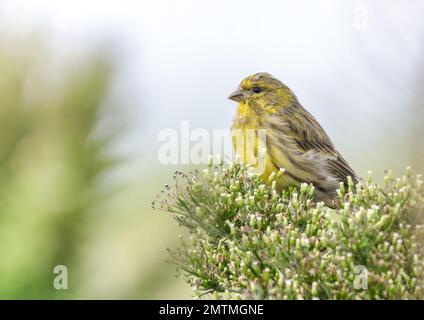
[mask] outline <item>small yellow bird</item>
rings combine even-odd
[[[234,146],[236,153],[242,160],[257,167],[258,163],[249,163],[246,155],[247,149],[251,148],[255,156],[264,151],[264,168],[261,173],[266,182],[273,171],[276,175],[281,169],[285,170],[283,175],[277,178],[277,189],[281,190],[289,186],[298,186],[302,183],[312,183],[315,188],[315,200],[323,201],[329,206],[334,207],[333,201],[336,196],[336,191],[340,186],[340,182],[347,184],[349,175],[356,184],[357,176],[345,160],[335,148],[331,140],[317,121],[299,102],[296,96],[288,87],[268,73],[258,73],[246,77],[228,99],[238,102],[237,111],[231,128]],[[265,132],[264,149],[259,150],[261,141],[258,131]],[[248,131],[256,132],[253,139],[248,139]],[[243,137],[242,141],[234,138],[240,135],[240,130]]]

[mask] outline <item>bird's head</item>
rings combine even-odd
[[[257,73],[244,78],[239,86],[228,98],[242,105],[245,105],[258,112],[271,111],[276,109],[274,108],[282,108],[290,106],[296,98],[290,89],[280,81],[268,73]]]

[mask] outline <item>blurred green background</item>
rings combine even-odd
[[[416,172],[424,172],[424,24],[419,13],[424,9],[424,1],[412,1],[405,5],[395,1],[314,1],[266,1],[260,6],[243,2],[242,12],[237,2],[224,6],[224,2],[208,3],[201,6],[194,1],[175,2],[162,0],[154,3],[131,1],[92,2],[74,1],[42,1],[36,6],[23,1],[5,1],[0,4],[0,298],[64,298],[141,299],[190,298],[191,289],[174,275],[175,267],[169,263],[166,249],[175,247],[181,230],[168,214],[151,211],[151,203],[164,184],[172,181],[172,172],[177,169],[189,170],[190,165],[161,165],[157,159],[159,131],[168,127],[179,131],[181,121],[190,120],[190,128],[229,128],[235,105],[225,99],[247,73],[270,71],[293,88],[304,105],[318,118],[341,151],[361,176],[371,169],[379,179],[387,168],[393,168],[398,175],[410,164]],[[66,265],[69,275],[69,290],[56,290],[53,286],[55,265]],[[366,12],[366,24],[357,24],[356,18]],[[254,23],[243,26],[250,16]]]
[[[109,121],[108,130],[101,130],[101,122],[105,120],[108,109],[104,107],[112,75],[112,62],[102,53],[94,52],[78,58],[59,58],[37,39],[31,38],[8,38],[8,42],[0,45],[0,291],[0,298],[175,298],[188,297],[189,290],[184,283],[173,278],[174,265],[167,263],[166,248],[172,247],[178,232],[176,226],[167,215],[151,212],[150,203],[162,186],[158,182],[153,189],[148,182],[158,179],[159,171],[130,183],[113,178],[114,171],[125,165],[126,159],[113,155],[110,151],[122,131],[122,124]],[[54,290],[53,285],[53,268],[57,265],[66,265],[69,277],[68,290]],[[46,70],[46,61],[53,62],[55,63]]]

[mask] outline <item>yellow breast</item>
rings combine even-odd
[[[279,159],[278,164],[287,164],[286,168],[291,167],[289,161],[283,157],[281,151],[277,150],[266,141],[275,133],[269,131],[263,124],[263,121],[244,103],[239,103],[235,119],[231,128],[232,140],[235,153],[238,158],[241,162],[254,168],[257,173],[261,175],[265,182],[273,172],[278,173],[280,167],[276,167],[276,162],[272,160],[277,151]],[[283,176],[277,183],[280,188],[294,183],[287,176]]]

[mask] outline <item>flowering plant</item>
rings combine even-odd
[[[241,164],[233,163],[226,165],[210,166],[202,172],[195,172],[189,175],[177,172],[175,188],[166,185],[164,192],[165,196],[153,205],[173,214],[177,222],[190,231],[188,239],[181,236],[181,246],[171,254],[178,267],[178,274],[193,286],[196,298],[211,293],[217,298],[283,299],[420,299],[424,297],[424,249],[424,190],[421,175],[414,177],[408,168],[403,178],[395,179],[388,172],[382,185],[375,184],[370,176],[355,185],[350,181],[347,189],[341,184],[338,194],[339,209],[332,209],[313,201],[314,189],[312,185],[303,184],[300,188],[290,188],[280,193],[275,190],[275,180],[283,171],[272,177],[265,183]]]

